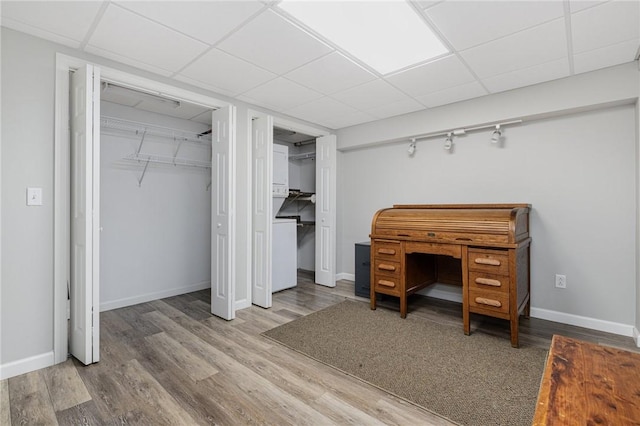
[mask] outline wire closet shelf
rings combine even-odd
[[[124,135],[140,139],[139,146],[135,152],[122,158],[126,163],[133,163],[143,167],[141,175],[138,180],[138,186],[141,186],[149,164],[156,164],[204,169],[211,169],[212,165],[211,161],[205,161],[196,159],[184,158],[178,157],[178,153],[183,142],[194,143],[203,146],[210,146],[211,139],[207,134],[193,132],[117,118],[105,116],[100,119],[101,130],[108,134],[113,134],[119,136]],[[169,156],[141,153],[145,140],[148,136],[152,136],[172,140],[176,145],[173,156]]]

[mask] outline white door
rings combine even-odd
[[[211,313],[227,320],[235,319],[235,252],[234,248],[235,232],[234,210],[235,206],[235,172],[234,168],[235,160],[235,107],[227,106],[213,112],[212,125],[212,212],[211,267]]]
[[[70,290],[71,313],[70,334],[70,353],[85,365],[99,361],[99,211],[100,178],[99,107],[99,88],[100,82],[99,69],[89,64],[75,72],[71,79],[70,91],[71,161],[71,263]]]
[[[328,135],[316,139],[316,213],[315,260],[315,283],[331,287],[336,285],[336,163],[336,135]]]
[[[272,202],[273,120],[271,116],[260,114],[252,123],[252,222],[252,303],[265,308],[271,307],[272,303],[272,236],[273,206]]]

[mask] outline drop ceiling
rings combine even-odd
[[[315,34],[281,10],[276,2],[258,1],[106,1],[58,2],[4,1],[0,3],[3,26],[149,71],[293,117],[335,129],[491,94],[633,61],[640,45],[640,1],[634,0],[585,1],[451,1],[414,1],[408,2],[424,22],[435,30],[450,52],[434,60],[383,76],[339,47]]]

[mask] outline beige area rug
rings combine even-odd
[[[410,314],[402,320],[397,312],[382,308],[372,311],[365,302],[346,301],[298,319],[263,333],[267,337],[312,358],[349,374],[455,422],[465,425],[531,425],[547,351],[539,348],[523,346],[517,349],[512,348],[508,339],[490,336],[477,332],[465,337],[461,328],[444,325]]]

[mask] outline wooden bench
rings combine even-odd
[[[636,353],[595,344],[560,336],[554,334],[540,389],[533,425],[640,425],[640,353]]]

